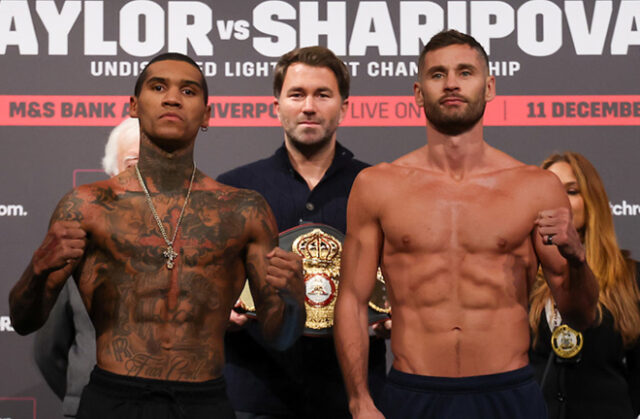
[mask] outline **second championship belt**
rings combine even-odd
[[[279,238],[279,245],[282,249],[296,253],[303,258],[303,273],[305,284],[305,298],[306,320],[304,334],[310,336],[327,336],[331,334],[334,321],[334,310],[339,289],[340,269],[342,246],[344,235],[335,228],[322,224],[305,224],[282,232]],[[369,323],[373,324],[388,319],[390,310],[388,305],[384,280],[379,270],[369,306]],[[240,306],[249,313],[256,312],[249,289],[246,283],[240,298]]]

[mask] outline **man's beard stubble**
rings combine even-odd
[[[306,143],[300,140],[295,136],[288,132],[285,132],[286,137],[291,145],[302,154],[308,157],[317,154],[321,150],[329,146],[331,142],[333,136],[333,132],[327,132],[325,136],[317,140],[310,143]]]
[[[423,106],[427,120],[440,132],[446,135],[454,136],[459,135],[469,130],[483,117],[486,105],[486,101],[480,99],[474,102],[466,101],[467,109],[461,114],[448,115],[441,110],[439,101],[432,103],[425,102]]]

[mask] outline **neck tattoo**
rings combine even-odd
[[[175,266],[174,261],[178,255],[174,250],[173,247],[183,216],[184,212],[189,200],[196,171],[196,165],[194,160],[193,165],[193,169],[189,185],[184,202],[175,227],[172,239],[169,240],[161,220],[157,213],[148,190],[136,162],[135,167],[136,173],[140,184],[145,194],[146,200],[158,226],[163,238],[167,245],[167,247],[162,254],[165,259],[166,257],[166,266],[170,271]]]

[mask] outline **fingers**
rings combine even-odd
[[[229,322],[234,325],[239,326],[243,326],[249,319],[249,317],[245,314],[238,313],[238,312],[232,309],[230,313],[230,315]]]
[[[302,258],[298,255],[279,248],[275,248],[267,254],[268,262],[267,270],[265,278],[267,282],[278,290],[295,293],[304,292],[304,286],[302,278]]]
[[[57,248],[59,249],[58,258],[64,260],[68,263],[71,263],[76,260],[82,258],[86,244],[86,239],[62,239],[58,244]]]
[[[50,231],[60,238],[71,239],[84,239],[86,236],[86,232],[82,228],[80,222],[74,221],[60,221],[55,223],[51,226]]]
[[[571,213],[569,208],[565,207],[558,207],[558,208],[543,210],[538,213],[538,219],[551,218],[556,218],[562,216],[569,216]]]
[[[249,318],[247,315],[239,313],[232,309],[230,313],[229,323],[228,324],[228,328],[230,331],[234,331],[242,329],[249,320]]]
[[[374,334],[378,337],[386,339],[390,338],[392,326],[392,319],[388,319],[383,322],[376,323],[372,327]]]
[[[292,253],[288,253],[286,257],[275,256],[268,259],[268,266],[267,273],[271,273],[272,270],[274,275],[277,272],[285,271],[294,272],[302,272],[302,260],[299,256]]]
[[[570,210],[566,208],[558,208],[556,209],[540,211],[535,221],[536,225],[542,228],[551,228],[559,226],[563,226],[567,224],[572,222]]]
[[[543,244],[548,245],[560,245],[567,242],[570,230],[573,228],[570,210],[567,208],[558,208],[556,209],[546,210],[539,212],[538,216],[535,221],[535,225],[537,226],[537,232],[541,237]]]
[[[276,259],[281,259],[287,261],[301,261],[302,257],[292,252],[286,251],[278,247],[275,247],[266,255],[269,260]]]
[[[269,283],[277,288],[281,288],[286,286],[287,282],[302,277],[302,258],[298,255],[294,253],[285,251],[279,248],[275,248],[267,254],[268,262],[267,273],[266,278]]]
[[[270,285],[279,290],[287,288],[289,284],[294,277],[294,275],[290,275],[290,271],[282,270],[278,270],[269,268],[265,279]]]
[[[68,270],[72,270],[78,260],[83,257],[86,244],[86,232],[81,228],[81,224],[76,221],[59,221],[52,224],[42,244],[35,254],[34,266],[36,273],[39,273],[64,268]]]
[[[564,258],[580,261],[584,260],[584,249],[580,237],[573,224],[572,215],[570,209],[562,207],[555,209],[541,211],[535,221],[537,228],[537,233],[541,238],[542,243],[547,246],[555,245],[558,249]]]
[[[80,222],[70,221],[66,221],[62,222],[58,222],[51,226],[48,235],[55,243],[60,243],[64,248],[73,249],[84,249],[86,242],[86,232],[81,227]]]

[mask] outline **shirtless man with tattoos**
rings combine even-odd
[[[389,164],[384,163],[360,172],[350,193],[335,330],[338,354],[350,399],[350,409],[354,418],[385,418],[525,418],[538,419],[546,417],[546,409],[529,364],[528,292],[541,265],[563,318],[579,330],[589,326],[595,318],[599,288],[585,260],[585,251],[572,224],[568,200],[561,184],[548,172],[522,163],[485,143],[483,136],[484,105],[495,96],[495,79],[489,73],[487,55],[474,38],[452,30],[438,34],[425,46],[419,61],[419,79],[414,85],[416,103],[425,109],[428,144]],[[366,308],[379,262],[383,271],[393,312],[391,347],[395,358],[380,406],[374,406],[366,386],[368,340]]]
[[[277,348],[287,348],[301,333],[304,323],[304,288],[299,257],[278,248],[278,230],[270,208],[258,193],[221,185],[196,169],[193,157],[195,139],[199,129],[208,127],[210,115],[206,82],[198,66],[187,56],[171,53],[154,58],[139,76],[130,104],[130,114],[140,121],[140,163],[109,180],[77,187],[62,198],[52,216],[49,231],[26,270],[9,295],[12,323],[19,334],[27,334],[42,326],[64,283],[72,274],[96,329],[97,365],[81,399],[77,418],[181,417],[196,418],[228,418],[235,417],[226,397],[222,371],[224,363],[223,338],[231,309],[248,277],[265,338]]]

